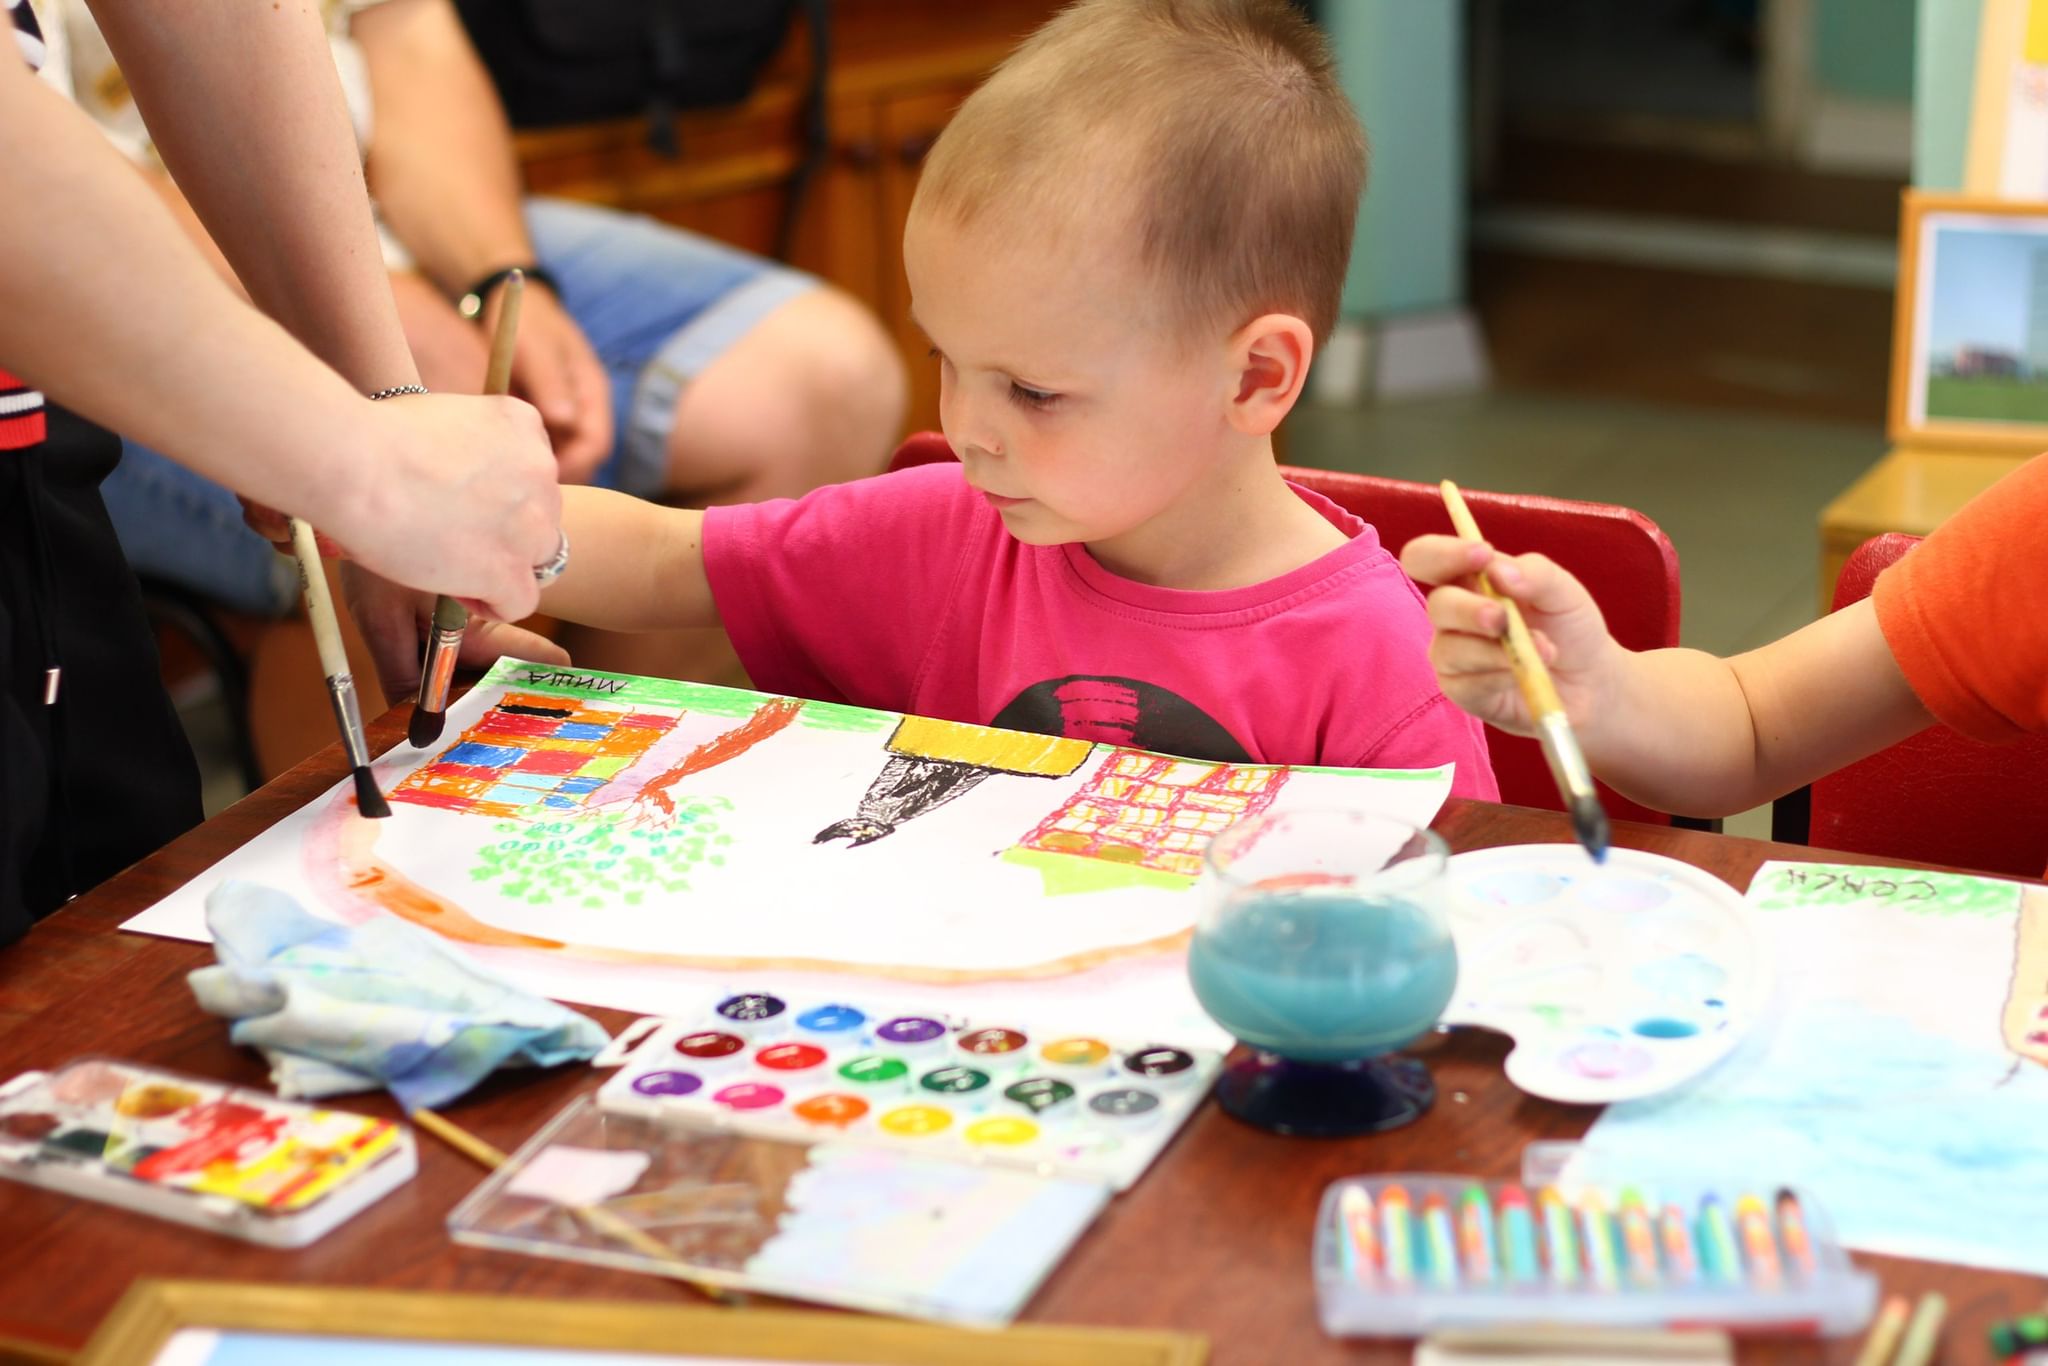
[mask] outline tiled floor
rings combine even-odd
[[[1876,426],[1510,392],[1491,394],[1345,410],[1304,410],[1289,419],[1287,459],[1293,463],[1430,481],[1448,477],[1470,487],[1618,503],[1638,509],[1661,526],[1678,550],[1683,586],[1682,643],[1724,655],[1752,648],[1811,621],[1816,595],[1818,510],[1882,454],[1884,437]],[[1768,811],[1760,809],[1729,820],[1731,833],[1767,835]]]

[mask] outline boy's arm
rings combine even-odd
[[[1430,536],[1411,541],[1402,554],[1403,568],[1422,583],[1440,585],[1428,597],[1435,634],[1430,653],[1441,685],[1454,702],[1489,723],[1526,735],[1532,729],[1499,640],[1505,625],[1501,609],[1464,585],[1483,567],[1499,589],[1518,601],[1541,648],[1588,760],[1600,777],[1642,804],[1686,815],[1725,815],[1760,803],[1923,729],[1934,721],[1907,683],[1886,643],[1868,599],[1763,647],[1728,661],[1694,650],[1627,651],[1613,641],[1583,585],[1542,556],[1505,557],[1450,537]]]
[[[719,616],[710,588],[703,555],[703,511],[665,507],[610,490],[582,487],[563,487],[563,526],[571,545],[569,568],[542,595],[540,610],[548,615],[608,630],[631,632],[719,625]]]

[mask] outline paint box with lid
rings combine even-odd
[[[1876,1300],[1876,1278],[1855,1268],[1823,1212],[1806,1193],[1762,1179],[1710,1180],[1674,1172],[1645,1173],[1643,1180],[1582,1180],[1571,1173],[1572,1144],[1531,1144],[1518,1183],[1427,1173],[1347,1177],[1328,1186],[1318,1212],[1311,1258],[1324,1330],[1336,1336],[1415,1336],[1445,1328],[1537,1324],[1649,1328],[1716,1327],[1740,1334],[1832,1337],[1857,1332],[1869,1320]]]
[[[293,1248],[310,1243],[411,1178],[416,1171],[416,1152],[409,1128],[391,1121],[284,1100],[268,1094],[120,1060],[87,1057],[47,1072],[25,1072],[0,1087],[0,1176],[267,1245]]]
[[[978,1021],[864,1000],[800,1000],[757,990],[733,990],[701,1018],[647,1018],[626,1029],[595,1062],[621,1068],[599,1091],[599,1103],[614,1113],[667,1117],[795,1141],[866,1141],[955,1160],[990,1163],[1105,1183],[1120,1190],[1134,1183],[1202,1101],[1222,1059],[1215,1050]]]

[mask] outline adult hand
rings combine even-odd
[[[1429,654],[1441,689],[1459,708],[1500,729],[1524,735],[1533,733],[1531,717],[1513,677],[1502,640],[1506,630],[1505,608],[1477,591],[1477,575],[1484,570],[1494,587],[1517,604],[1575,726],[1598,709],[1598,696],[1608,684],[1623,652],[1607,631],[1601,613],[1582,583],[1543,555],[1503,556],[1488,546],[1443,534],[1412,539],[1401,551],[1401,567],[1417,582],[1436,586],[1426,600],[1434,633]]]
[[[343,592],[350,611],[371,653],[386,700],[394,703],[415,696],[419,686],[425,629],[433,614],[434,595],[395,584],[367,571],[357,564],[345,562],[340,569]],[[484,668],[503,655],[549,664],[569,664],[569,655],[551,640],[520,627],[473,616],[464,632],[458,666]]]
[[[563,483],[588,483],[613,448],[614,424],[609,377],[583,332],[549,288],[529,283],[523,295],[521,320],[512,373],[512,391],[536,406],[552,440]]]
[[[486,616],[512,622],[531,614],[539,599],[533,569],[553,556],[559,546],[561,506],[554,461],[536,410],[518,399],[433,394],[362,403],[365,450],[362,468],[335,482],[340,495],[314,515],[339,547],[377,574],[403,584],[475,602]]]

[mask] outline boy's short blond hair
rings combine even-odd
[[[1321,33],[1287,0],[1078,0],[1032,34],[962,106],[931,151],[912,208],[967,225],[1000,210],[1002,226],[1013,234],[1057,241],[1062,228],[1106,226],[1132,244],[1138,263],[1160,283],[1168,320],[1179,327],[1232,329],[1267,311],[1299,316],[1324,340],[1335,322],[1366,172],[1366,142]]]

